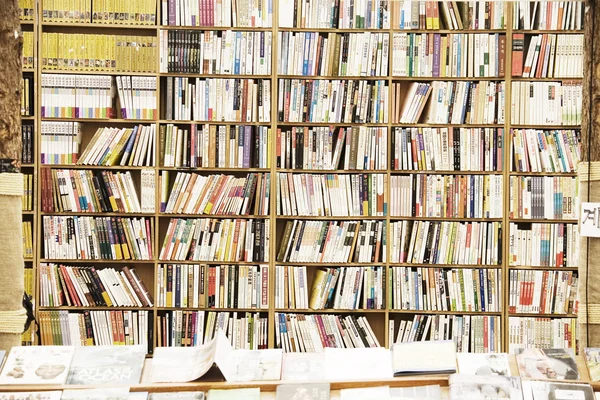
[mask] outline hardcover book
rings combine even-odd
[[[74,352],[74,347],[68,346],[29,346],[25,347],[13,347],[10,352],[0,375],[0,384],[64,384],[66,380]]]
[[[98,385],[109,384],[139,384],[146,353],[145,346],[139,345],[137,346],[86,346],[76,348],[72,363],[67,380],[67,384]]]

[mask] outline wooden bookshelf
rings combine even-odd
[[[512,26],[512,3],[508,2],[505,29],[471,30],[401,30],[392,25],[384,29],[278,28],[279,3],[273,1],[273,27],[209,27],[161,25],[160,4],[158,8],[157,25],[140,25],[89,23],[45,22],[39,12],[32,21],[23,21],[21,29],[34,31],[36,68],[23,71],[34,75],[35,99],[35,116],[23,117],[23,121],[31,121],[35,124],[34,163],[23,165],[25,172],[35,171],[35,208],[23,215],[33,221],[34,258],[25,262],[37,269],[40,263],[57,263],[69,265],[96,265],[100,268],[126,265],[137,269],[156,301],[158,297],[158,264],[207,265],[269,265],[269,309],[240,309],[202,308],[209,312],[233,311],[259,313],[268,317],[268,347],[275,347],[275,313],[365,315],[381,345],[386,346],[390,343],[390,321],[398,316],[425,315],[479,315],[501,317],[500,335],[503,351],[508,348],[508,317],[537,315],[508,313],[509,271],[517,269],[538,270],[557,269],[551,267],[509,266],[509,224],[554,223],[575,224],[575,220],[559,219],[515,219],[509,217],[509,177],[524,176],[573,177],[575,173],[516,172],[512,170],[511,159],[512,145],[510,129],[577,129],[579,126],[555,125],[520,125],[511,123],[511,87],[513,82],[548,82],[581,81],[583,78],[525,78],[512,76],[511,54],[513,46],[513,32],[531,35],[548,33],[573,34],[580,31],[518,30]],[[392,123],[391,111],[387,123],[309,122],[280,122],[278,112],[278,90],[281,79],[309,80],[384,81],[389,90],[388,107],[393,107],[391,84],[402,83],[403,90],[409,82],[451,81],[456,82],[505,82],[504,123],[474,124],[427,123]],[[106,119],[84,118],[55,118],[41,117],[41,76],[46,73],[65,75],[124,75],[156,78],[156,117],[152,119],[124,119],[119,112],[117,118]],[[394,76],[392,69],[393,33],[430,34],[504,34],[506,39],[505,77],[416,77]],[[136,184],[139,191],[139,170],[150,169],[155,173],[155,213],[83,212],[41,212],[41,183],[38,177],[42,167],[99,171],[130,171],[137,176]],[[384,33],[390,36],[388,75],[383,76],[309,76],[280,74],[278,70],[278,41],[281,32],[356,33]],[[268,32],[272,34],[271,73],[267,75],[174,73],[160,72],[160,31],[192,31]],[[43,216],[146,217],[153,223],[153,258],[149,260],[121,260],[45,259],[42,247],[43,229]],[[392,308],[391,268],[399,266],[444,269],[464,269],[501,270],[502,284],[502,312],[476,312],[417,310],[400,310]],[[420,175],[476,176],[499,175],[503,178],[502,216],[497,218],[463,218],[396,216],[390,214],[391,178],[399,175]],[[393,150],[391,146],[394,128],[491,128],[504,130],[502,170],[481,171],[445,170],[400,170],[392,168]],[[387,128],[387,168],[379,170],[359,170],[291,169],[276,166],[276,130],[294,127],[329,127],[333,128],[364,127]],[[391,223],[404,220],[418,222],[502,223],[502,262],[496,265],[395,263],[391,261]],[[277,173],[300,174],[383,174],[387,180],[386,186],[388,210],[385,216],[305,216],[277,215]],[[190,124],[265,127],[271,130],[271,156],[268,168],[166,167],[159,162],[162,149],[159,137],[160,128],[167,125],[186,126]],[[106,126],[131,127],[138,125],[153,125],[156,129],[155,165],[150,167],[47,164],[40,164],[40,141],[41,124],[46,121],[81,122],[83,129],[80,153],[86,148],[97,128]],[[306,266],[309,273],[309,287],[314,277],[314,270],[320,267],[383,267],[383,309],[284,309],[275,307],[275,266]],[[269,215],[252,215],[173,214],[160,211],[160,173],[169,171],[171,184],[177,171],[204,174],[228,174],[241,177],[248,173],[271,173]],[[206,79],[261,79],[270,81],[271,105],[270,122],[171,120],[165,118],[166,80],[169,76]],[[269,262],[164,260],[158,259],[170,218],[264,220],[270,227],[270,247],[264,251],[269,257]],[[276,261],[285,224],[289,220],[308,221],[355,221],[368,220],[382,222],[388,238],[387,252],[381,262],[345,262],[329,263]],[[52,69],[42,69],[41,62],[44,32],[150,36],[158,38],[155,73]],[[89,307],[96,310],[148,310],[153,312],[153,331],[156,338],[159,312],[177,310],[192,311],[198,309],[155,306],[149,307]],[[78,311],[79,307],[38,307],[36,311],[61,310]],[[35,299],[42,295],[36,276]],[[573,315],[549,314],[542,317],[576,317]],[[575,272],[577,267],[566,267],[559,270]],[[448,382],[443,378],[436,378],[431,382]],[[42,0],[37,0],[37,9],[42,10]]]

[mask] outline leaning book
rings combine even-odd
[[[517,363],[521,377],[535,379],[570,380],[579,380],[579,374],[576,362],[571,353],[565,349],[538,349],[528,348],[526,349],[517,349],[516,354]]]
[[[519,377],[495,376],[480,376],[472,375],[454,374],[449,377],[450,393],[450,400],[476,400],[499,399],[523,400],[521,388],[521,382]]]
[[[139,383],[146,354],[146,350],[145,346],[140,345],[138,346],[89,346],[77,347],[75,353],[66,384],[94,385],[113,384],[119,384],[130,385]]]
[[[68,346],[25,346],[23,347],[13,347],[8,356],[0,375],[0,384],[64,384],[67,378],[69,369],[74,353],[74,347]]]
[[[588,368],[591,380],[596,381],[600,380],[600,348],[585,348],[585,353],[586,361]]]

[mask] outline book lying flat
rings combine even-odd
[[[33,400],[31,399],[40,400],[61,400],[62,391],[49,391],[47,392],[0,392],[0,400]]]
[[[392,364],[394,376],[399,376],[425,374],[451,374],[456,372],[456,358],[455,345],[453,341],[450,340],[446,341],[424,341],[401,343],[394,344],[392,348]]]
[[[516,357],[520,375],[527,378],[536,379],[571,380],[579,380],[579,374],[577,365],[572,353],[566,349],[537,349],[530,348],[526,349],[516,349],[517,356]]]
[[[330,383],[304,383],[302,384],[286,384],[278,385],[276,391],[276,400],[330,400]]]
[[[459,373],[469,375],[477,375],[481,376],[494,375],[511,376],[508,355],[504,353],[457,353],[457,360]]]
[[[181,392],[159,393],[152,393],[149,400],[204,400],[205,396],[204,392],[194,391],[196,392]]]
[[[65,384],[75,348],[70,346],[26,346],[24,347],[13,347],[10,352],[0,374],[0,384]]]
[[[595,400],[593,389],[589,384],[580,384],[560,382],[536,381],[523,381],[523,392],[524,400]]]
[[[129,394],[129,387],[124,387],[122,388],[113,388],[91,389],[82,389],[64,390],[62,395],[61,400],[128,400]]]
[[[389,386],[381,386],[379,387],[356,388],[350,389],[344,389],[340,390],[340,400],[390,400],[390,390]]]
[[[146,354],[146,346],[140,345],[135,346],[84,346],[76,348],[72,363],[68,374],[67,383],[71,385],[78,384],[88,385],[119,384],[130,385],[139,383]]]
[[[390,390],[391,400],[441,400],[441,389],[439,385],[428,385],[424,386],[407,387],[391,388]]]
[[[245,388],[243,389],[237,389],[221,390],[213,389],[208,391],[208,398],[211,400],[260,400],[260,388]]]
[[[450,400],[476,400],[499,399],[523,400],[521,389],[521,382],[519,377],[497,376],[480,376],[472,375],[454,374],[449,377],[450,393]]]

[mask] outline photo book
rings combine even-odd
[[[484,376],[492,375],[511,376],[508,355],[504,353],[457,353],[458,372],[461,374]]]
[[[21,347],[13,347],[8,356],[0,374],[0,384],[65,384],[73,356],[75,348],[70,346],[23,346]]]
[[[566,349],[538,349],[528,348],[526,349],[516,349],[516,357],[517,363],[521,377],[535,379],[570,380],[579,380],[579,374],[577,365],[572,353]]]
[[[75,352],[68,376],[67,380],[67,384],[76,385],[92,385],[115,384],[131,385],[139,383],[146,354],[146,346],[140,345],[134,346],[87,346],[77,347]]]

